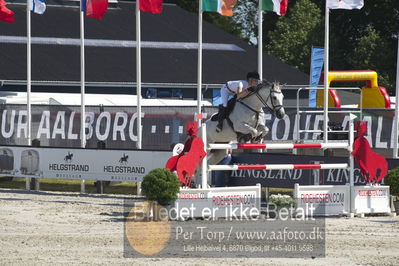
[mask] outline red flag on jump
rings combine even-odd
[[[162,6],[163,0],[139,0],[140,6],[139,6],[141,11],[147,12],[155,14],[158,14],[162,12]]]
[[[14,12],[8,9],[6,6],[7,3],[3,0],[0,0],[0,21],[11,22],[9,23],[14,23]]]

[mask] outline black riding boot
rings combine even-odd
[[[218,132],[221,132],[223,128],[223,122],[225,118],[226,114],[226,110],[227,108],[222,105],[219,105],[218,120],[218,124],[216,128],[217,133]]]

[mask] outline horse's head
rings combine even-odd
[[[285,111],[283,106],[283,102],[284,96],[281,90],[281,85],[277,82],[273,82],[270,87],[269,87],[267,82],[261,82],[257,87],[255,91],[256,94],[259,100],[272,111],[277,118],[281,119],[285,116]]]

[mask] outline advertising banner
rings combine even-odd
[[[0,154],[2,154],[2,162],[6,162],[1,165],[0,172],[1,175],[9,175],[19,177],[25,177],[73,179],[140,182],[145,175],[150,171],[156,168],[163,168],[167,160],[171,155],[171,152],[109,150],[58,148],[41,148],[4,146],[0,148]]]
[[[350,185],[341,185],[329,186],[325,185],[321,186],[302,186],[296,183],[295,190],[296,208],[308,210],[308,215],[333,215],[346,214],[350,213]]]
[[[104,144],[106,149],[136,149],[137,134],[136,129],[136,121],[137,115],[135,107],[111,106],[86,106],[85,128],[87,141],[87,148],[97,148],[99,143]],[[40,141],[40,146],[63,147],[80,147],[80,106],[54,105],[32,105],[32,139]],[[185,128],[187,121],[192,121],[196,112],[196,107],[142,107],[143,144],[143,149],[158,150],[171,150],[171,145],[178,143],[184,143],[186,136]],[[305,129],[314,130],[321,129],[323,124],[323,114],[302,114],[299,118],[299,123],[296,122],[296,108],[286,108],[286,116],[282,119],[277,119],[265,108],[265,123],[270,130],[269,134],[265,137],[265,141],[293,141],[295,129]],[[7,105],[0,105],[0,145],[27,145],[27,114],[25,105]],[[367,137],[371,146],[379,151],[392,153],[389,149],[393,148],[393,123],[394,109],[363,109],[363,119],[368,122],[369,130]],[[342,126],[344,130],[348,130],[349,114],[334,114],[330,113],[330,120]],[[320,133],[301,133],[300,140],[314,140],[321,139]],[[216,107],[204,107],[204,112],[208,117],[217,111]]]
[[[352,194],[352,201],[354,213],[390,213],[391,211],[390,207],[389,186],[357,186],[353,187]]]
[[[204,216],[215,218],[236,216],[247,215],[245,216],[254,215],[260,215],[260,202],[261,198],[259,185],[255,186],[235,187],[199,189],[192,189],[182,188],[174,205],[177,211],[181,213],[183,209],[191,210],[191,216],[196,217],[207,218]]]
[[[311,58],[310,79],[310,87],[313,88],[317,88],[319,83],[320,78],[323,67],[324,61],[324,48],[314,47],[312,47],[311,54]],[[310,90],[309,93],[309,107],[316,107],[316,98],[317,90]]]
[[[240,170],[232,171],[229,179],[229,185],[234,186],[254,185],[258,183],[265,187],[294,188],[295,183],[302,185],[312,185],[316,184],[325,185],[330,185],[345,184],[349,182],[349,171],[344,169],[327,169],[323,170],[317,169],[293,169],[291,170]],[[286,154],[268,153],[239,153],[233,154],[231,164],[282,164],[280,163],[311,164],[338,163],[348,163],[348,157],[336,157],[310,156]],[[355,169],[355,180],[356,184],[363,184],[364,182],[359,169]]]
[[[227,172],[228,178],[228,184],[231,186],[236,186],[255,185],[259,183],[264,187],[294,188],[295,183],[302,185],[344,185],[350,182],[349,177],[349,170],[343,169],[327,169],[323,170],[317,169],[295,169],[293,170],[239,170]],[[277,153],[233,153],[231,164],[278,164],[285,163],[289,164],[293,163],[298,164],[318,164],[341,163],[348,163],[348,157],[311,156],[307,155],[279,154]],[[358,166],[355,163],[354,176],[354,183],[357,187],[367,185]],[[387,159],[388,163],[388,169],[393,169],[399,166],[399,159]]]

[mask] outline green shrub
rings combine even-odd
[[[177,194],[179,191],[179,187],[180,183],[178,177],[168,169],[161,168],[157,168],[149,172],[144,178],[142,184],[142,190],[145,196],[150,200],[157,201],[159,204],[164,205],[174,201],[177,199]]]
[[[384,180],[384,184],[390,186],[390,194],[395,196],[399,196],[399,168],[395,168],[395,169],[390,170]]]

